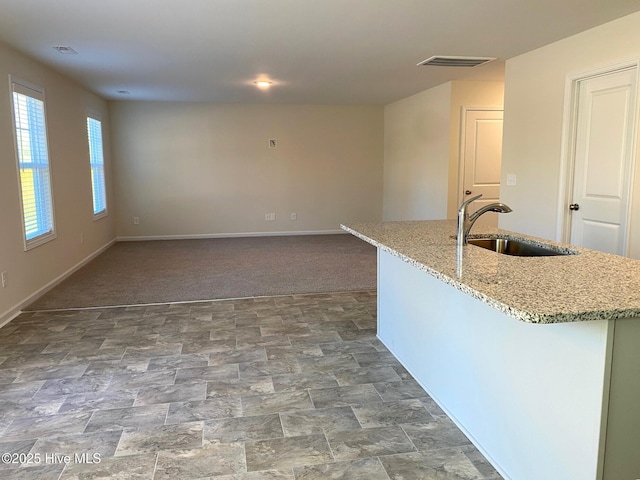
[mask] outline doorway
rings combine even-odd
[[[563,225],[563,240],[574,245],[624,256],[629,255],[629,240],[632,185],[634,166],[638,104],[638,63],[633,63],[588,74],[571,79],[570,90],[571,103],[569,112],[568,145],[568,157],[564,185],[566,192],[560,206]]]
[[[461,123],[460,172],[458,205],[466,199],[479,194],[483,195],[481,199],[474,201],[469,208],[470,213],[490,203],[497,202],[499,198],[502,144],[503,116],[503,109],[499,107],[463,107]],[[489,212],[478,219],[478,224],[497,227],[498,221],[498,214]]]

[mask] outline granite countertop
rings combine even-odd
[[[340,225],[344,230],[512,317],[528,323],[555,323],[640,317],[640,261],[549,241],[505,230],[475,226],[470,237],[491,236],[518,238],[534,243],[541,243],[577,253],[572,255],[537,257],[518,257],[501,254],[472,245],[464,246],[459,253],[455,241],[456,220],[437,220]]]

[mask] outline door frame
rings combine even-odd
[[[465,164],[466,126],[466,116],[468,111],[499,111],[504,113],[504,107],[499,105],[490,105],[488,106],[462,106],[460,116],[460,126],[458,164],[458,180],[457,193],[456,197],[457,201],[456,212],[458,207],[464,200],[464,174]]]
[[[562,137],[557,214],[557,241],[569,244],[571,237],[571,215],[568,207],[572,200],[575,165],[575,146],[577,131],[578,99],[578,90],[579,82],[597,77],[615,73],[623,70],[636,69],[636,78],[640,80],[640,57],[574,73],[568,75],[565,81],[565,88],[562,131]],[[630,168],[631,174],[628,183],[629,198],[627,200],[627,233],[624,243],[625,255],[629,256],[629,239],[631,232],[631,218],[633,199],[633,189],[636,166],[637,148],[639,139],[638,124],[638,118],[640,114],[640,81],[636,81],[636,99],[635,112],[631,121],[631,128],[634,133],[634,139],[630,151]]]

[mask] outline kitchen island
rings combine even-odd
[[[517,480],[536,479],[619,480],[640,478],[640,295],[640,262],[501,230],[474,228],[472,236],[516,237],[532,243],[550,244],[552,248],[569,255],[543,257],[512,257],[469,245],[457,249],[455,237],[456,224],[453,220],[342,225],[343,229],[378,247],[378,337],[476,445],[505,478]]]

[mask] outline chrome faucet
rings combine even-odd
[[[470,215],[467,210],[470,203],[482,197],[482,193],[464,201],[459,208],[458,213],[457,244],[458,246],[467,245],[469,233],[473,225],[478,219],[482,215],[487,212],[507,213],[512,212],[512,209],[505,204],[498,202],[489,204],[482,207]]]

